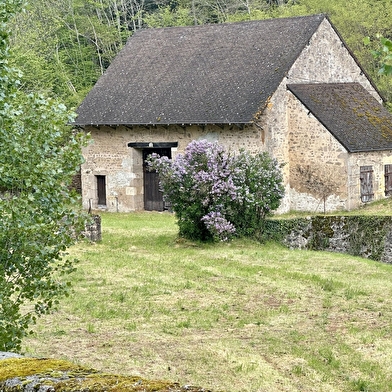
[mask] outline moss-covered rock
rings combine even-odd
[[[181,386],[177,383],[166,381],[156,381],[146,380],[140,377],[102,374],[92,369],[79,366],[67,361],[51,359],[23,358],[11,358],[0,361],[0,391],[7,392],[22,391],[26,392],[30,391],[45,392],[77,392],[102,392],[106,391],[121,392],[129,391],[158,392],[208,392],[208,390],[202,388],[190,386]]]

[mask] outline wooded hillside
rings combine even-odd
[[[378,48],[377,33],[391,39],[392,2],[388,0],[309,0],[48,0],[44,2],[40,0],[30,0],[23,13],[19,14],[14,20],[12,43],[15,66],[23,71],[22,88],[26,91],[43,91],[50,95],[60,99],[70,107],[76,107],[108,66],[111,61],[134,31],[141,28],[147,28],[231,22],[236,21],[326,13],[338,29],[344,39],[388,101],[392,101],[392,78],[378,75],[379,65],[370,51]],[[364,45],[364,37],[370,37],[370,45]]]

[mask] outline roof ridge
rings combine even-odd
[[[266,23],[271,23],[277,21],[282,21],[304,19],[320,18],[320,23],[325,18],[329,19],[327,13],[319,13],[315,14],[304,15],[289,17],[278,17],[262,19],[256,19],[241,21],[231,21],[219,23],[208,23],[196,25],[173,26],[161,27],[152,27],[142,28],[135,31],[133,35],[128,38],[129,39],[140,33],[153,30],[170,30],[193,29],[198,29],[214,27],[228,26],[249,24]]]
[[[279,18],[242,22],[144,30],[134,34],[87,96],[78,109],[77,125],[130,123],[134,124],[235,123],[251,123],[256,115],[274,92],[322,22],[327,17],[323,14],[316,14],[291,18]]]

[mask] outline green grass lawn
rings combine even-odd
[[[200,244],[178,239],[175,219],[170,213],[102,214],[103,240],[98,244],[80,243],[69,251],[80,260],[77,271],[72,276],[74,291],[70,297],[62,300],[58,311],[39,320],[33,335],[25,339],[24,351],[29,355],[66,359],[107,372],[142,376],[151,379],[165,379],[191,385],[197,385],[217,391],[385,391],[392,392],[392,266],[347,255],[322,252],[290,250],[274,243],[262,244],[248,240],[236,240],[230,243]]]

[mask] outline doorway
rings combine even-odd
[[[106,176],[102,175],[98,175],[96,176],[97,188],[97,200],[98,198],[97,204],[100,206],[106,206]]]
[[[153,153],[155,153],[161,156],[166,156],[171,160],[171,148],[144,148],[143,151],[143,167],[144,189],[144,209],[148,211],[163,211],[167,209],[167,207],[163,199],[163,194],[159,188],[159,177],[158,173],[154,170],[149,170],[146,161],[147,157]]]

